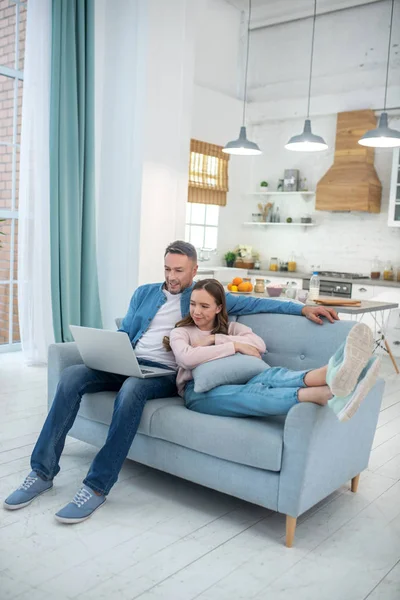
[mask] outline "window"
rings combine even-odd
[[[21,0],[0,0],[0,177],[0,230],[3,234],[0,239],[0,351],[9,350],[12,344],[19,343],[17,270],[18,222],[19,164],[23,79],[24,51],[26,16],[26,3]]]
[[[228,162],[230,157],[222,152],[222,147],[197,140],[191,140],[191,146],[189,168],[189,178],[188,201],[186,215],[186,226],[185,239],[191,243],[197,248],[212,250],[217,248],[219,207],[226,205],[228,186]]]
[[[191,243],[197,248],[212,250],[217,248],[219,206],[193,203],[187,202],[186,219],[185,240]]]

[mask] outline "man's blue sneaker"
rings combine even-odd
[[[357,323],[350,331],[345,341],[339,348],[329,361],[326,380],[333,394],[338,397],[346,397],[355,389],[359,376],[371,357],[373,348],[373,335],[371,329],[366,325],[362,323]]]
[[[379,372],[380,364],[380,360],[376,357],[372,357],[360,375],[357,385],[354,391],[346,397],[334,397],[328,401],[328,405],[335,413],[339,420],[343,422],[349,420],[355,413],[375,383]]]
[[[56,513],[55,517],[59,522],[72,524],[81,522],[87,519],[99,508],[106,502],[106,496],[102,495],[97,495],[92,489],[85,485],[83,485],[75,495],[72,501],[59,511]]]
[[[3,504],[4,508],[11,510],[16,510],[24,507],[30,504],[35,498],[49,490],[54,486],[52,480],[46,481],[40,478],[35,471],[31,471],[31,473],[27,476],[22,484],[10,495],[6,499]]]

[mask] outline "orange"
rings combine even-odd
[[[235,277],[232,281],[232,284],[236,286],[239,286],[243,281],[243,279],[239,277]]]
[[[232,291],[232,285],[230,282],[227,286],[227,289],[230,291]]]
[[[238,287],[238,291],[243,292],[247,292],[248,290],[248,283],[246,282],[242,282],[236,287]]]
[[[238,291],[238,286],[234,285],[231,285],[231,291]]]
[[[253,286],[249,281],[247,284],[248,291],[251,292],[253,290]]]

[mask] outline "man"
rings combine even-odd
[[[82,364],[66,368],[63,372],[50,410],[31,456],[31,472],[20,486],[4,501],[4,507],[10,510],[20,509],[31,503],[35,498],[51,489],[54,478],[60,470],[59,461],[68,432],[71,428],[78,412],[82,396],[86,393],[105,391],[117,391],[112,418],[106,442],[94,458],[83,484],[72,500],[56,514],[56,520],[65,523],[76,523],[87,519],[102,505],[115,482],[137,431],[146,400],[169,397],[176,394],[175,375],[143,379],[93,370]],[[134,293],[120,330],[128,334],[140,364],[178,369],[172,352],[167,352],[162,343],[164,336],[168,336],[176,323],[189,313],[190,297],[193,285],[193,279],[198,270],[196,250],[191,244],[178,240],[167,247],[164,258],[165,281],[161,284],[147,284],[139,287]],[[237,315],[269,312],[302,315],[317,323],[322,324],[321,315],[332,322],[338,318],[334,310],[321,307],[305,307],[296,303],[227,294],[227,307],[230,314]]]

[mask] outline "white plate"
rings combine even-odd
[[[235,291],[231,291],[227,289],[228,292],[234,294],[243,295],[247,295],[252,293],[253,292],[245,291],[247,292]]]

